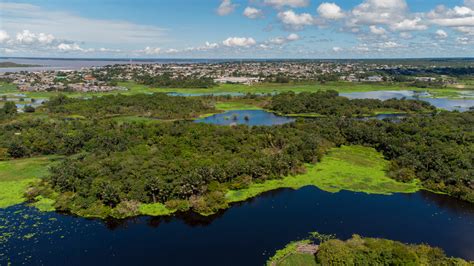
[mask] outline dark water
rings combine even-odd
[[[102,222],[53,213],[42,214],[21,205],[0,211],[0,232],[14,231],[14,235],[0,245],[0,264],[4,265],[9,260],[15,265],[21,264],[72,265],[263,265],[269,256],[289,242],[306,237],[308,232],[316,230],[323,233],[334,233],[340,238],[349,238],[352,234],[393,239],[409,243],[426,243],[444,248],[450,256],[458,256],[468,259],[474,259],[474,209],[472,205],[444,196],[423,192],[414,194],[386,196],[347,192],[331,194],[312,187],[307,187],[297,191],[285,190],[271,192],[247,202],[238,204],[216,216],[206,218],[189,214],[183,214],[166,218],[141,217],[129,220]],[[28,239],[23,236],[33,233],[37,233]]]
[[[238,125],[261,126],[266,126],[279,125],[294,122],[296,119],[292,118],[276,115],[273,113],[262,110],[240,110],[238,111],[229,111],[224,113],[218,114],[212,116],[197,120],[194,122],[201,123],[213,124],[222,125]]]

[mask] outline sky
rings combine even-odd
[[[335,0],[331,1],[307,0],[69,0],[26,0],[22,1],[0,0],[0,56],[35,57],[116,58],[257,58],[261,59],[284,58],[394,58],[448,57],[474,57],[474,0]]]

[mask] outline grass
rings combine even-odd
[[[152,204],[141,204],[139,207],[139,211],[142,215],[155,216],[167,216],[172,214],[176,212],[176,210],[171,210],[167,208],[164,204],[159,203],[156,203]]]
[[[244,110],[261,110],[262,108],[248,103],[238,102],[219,102],[215,104],[216,109],[224,111]]]
[[[302,240],[304,241],[293,242],[287,245],[282,249],[276,251],[275,255],[270,258],[267,262],[267,266],[295,266],[297,265],[306,266],[316,265],[315,255],[307,254],[298,253],[297,250],[298,245],[303,244],[307,244],[310,242],[307,240]]]
[[[33,158],[17,160],[3,161],[0,162],[0,208],[5,208],[22,203],[25,201],[23,196],[30,183],[43,177],[48,174],[48,167],[53,161],[54,157],[39,157],[37,158]]]
[[[305,254],[295,253],[296,254],[291,254],[285,258],[281,261],[275,264],[277,266],[315,266],[317,265],[316,260],[314,255],[309,254]]]
[[[253,184],[248,188],[235,191],[229,191],[226,195],[226,200],[230,203],[243,201],[265,192],[281,188],[287,188],[298,189],[307,186],[315,186],[322,190],[333,193],[339,192],[342,190],[372,194],[380,194],[389,195],[395,193],[412,193],[417,192],[420,188],[419,183],[404,183],[398,182],[386,176],[386,171],[388,163],[381,154],[371,148],[360,146],[342,146],[344,147],[332,149],[329,154],[325,156],[321,162],[314,165],[307,165],[307,173],[296,176],[289,176],[282,179],[275,180],[271,180],[258,184]]]

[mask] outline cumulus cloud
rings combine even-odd
[[[269,43],[273,44],[280,45],[291,42],[296,41],[300,39],[300,37],[299,35],[295,33],[291,33],[286,37],[277,37],[269,40]]]
[[[281,22],[287,27],[295,29],[301,29],[305,26],[307,26],[315,24],[315,20],[311,14],[305,13],[298,14],[296,13],[292,10],[287,10],[289,11],[280,12],[278,13],[278,17]]]
[[[397,23],[391,24],[390,28],[395,31],[420,31],[425,30],[429,27],[428,26],[422,23],[422,19],[418,17],[417,18],[411,19],[405,19]]]
[[[73,44],[61,43],[57,46],[58,50],[66,52],[75,51],[85,51],[77,44]]]
[[[264,0],[263,2],[264,4],[278,8],[281,8],[286,6],[290,7],[295,8],[305,7],[309,5],[309,0]]]
[[[448,37],[448,36],[447,32],[441,29],[440,29],[438,30],[437,30],[435,34],[436,34],[436,37],[440,39],[444,39]]]
[[[256,42],[253,38],[241,37],[230,37],[228,38],[222,42],[224,46],[229,47],[248,47],[252,46],[256,44]]]
[[[391,24],[394,22],[398,22],[404,19],[408,10],[408,6],[405,0],[365,0],[364,2],[354,8],[351,12],[351,19],[350,24],[357,25],[366,25],[387,24]]]
[[[444,6],[439,6],[434,10],[433,10],[427,14],[427,18],[431,20],[435,24],[448,27],[474,27],[474,10],[467,6],[456,6],[451,9]],[[470,4],[469,1],[465,3]]]
[[[255,19],[263,17],[263,13],[262,10],[252,7],[246,7],[243,13],[243,15],[251,19]]]
[[[144,47],[146,48],[140,51],[137,52],[142,53],[143,53],[147,55],[157,55],[161,53],[162,49],[157,47],[152,47],[146,46],[148,47]]]
[[[218,8],[217,9],[217,14],[221,16],[225,16],[230,14],[234,11],[237,6],[237,5],[232,3],[232,0],[222,0],[222,1]]]
[[[369,28],[371,33],[375,34],[376,35],[383,35],[387,34],[387,31],[382,27],[378,27],[374,25],[371,25]]]
[[[333,52],[334,52],[338,53],[342,51],[343,49],[340,47],[334,47],[332,48]]]
[[[329,3],[325,2],[320,5],[317,10],[318,14],[323,18],[332,20],[336,20],[340,19],[344,17],[344,14],[342,10],[337,4],[333,3]]]
[[[5,31],[4,30],[0,30],[0,44],[5,42],[10,39],[10,38],[9,34]]]

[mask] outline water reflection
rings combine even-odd
[[[221,125],[238,125],[261,126],[265,126],[280,125],[293,122],[296,119],[287,117],[279,116],[273,113],[262,110],[240,110],[238,111],[231,111],[219,114],[214,115],[194,121],[198,123],[203,123]]]

